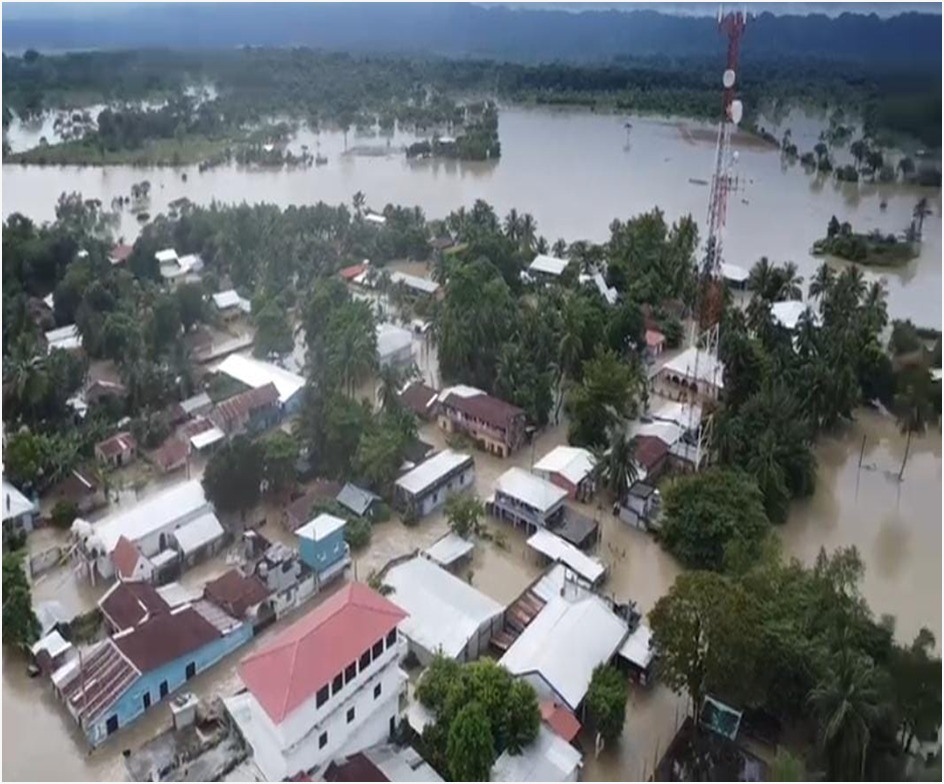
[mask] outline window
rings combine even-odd
[[[371,660],[370,650],[369,649],[361,655],[359,662],[359,669],[362,673],[370,664]]]
[[[316,707],[320,708],[327,701],[329,697],[329,688],[326,684],[325,686],[318,690],[316,697]]]
[[[339,673],[333,680],[332,685],[332,696],[337,694],[342,688],[344,684],[343,674]]]
[[[355,709],[356,708],[352,707],[348,709],[346,718],[348,723],[354,722],[355,716]]]
[[[169,692],[169,688],[167,680],[161,682],[159,688],[160,698],[163,699]]]
[[[187,664],[185,674],[186,680],[189,680],[195,676],[196,672],[196,664],[193,662],[189,662],[191,663]]]
[[[109,735],[117,731],[118,727],[118,718],[117,714],[110,716],[106,723],[106,731],[108,735]]]
[[[388,649],[392,647],[396,644],[397,638],[397,630],[393,628],[388,634],[386,638],[386,646]]]
[[[383,638],[373,645],[372,650],[372,658],[375,660],[382,655],[384,648],[384,643]]]
[[[345,669],[344,676],[344,683],[346,684],[351,682],[355,678],[357,670],[356,669],[356,664],[352,663]]]
[[[382,692],[382,684],[378,683],[374,688],[374,692],[373,693],[374,699],[378,699]]]
[[[327,745],[328,737],[327,732],[325,732],[320,735],[319,740],[319,749],[323,748]]]
[[[151,703],[151,697],[150,692],[146,692],[143,696],[142,700],[143,704],[143,709],[146,710],[150,707]]]

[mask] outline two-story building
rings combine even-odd
[[[495,484],[494,495],[487,503],[488,511],[495,517],[523,527],[529,532],[542,528],[553,528],[562,522],[566,511],[564,501],[568,495],[568,491],[519,467],[513,467],[500,476]]]
[[[274,384],[270,382],[262,386],[245,391],[218,403],[209,414],[209,420],[221,431],[230,437],[242,434],[255,435],[276,425],[280,421],[281,415],[278,390]]]
[[[465,434],[486,452],[502,457],[508,457],[525,442],[527,413],[515,406],[474,387],[460,385],[444,389],[437,398],[437,420],[440,428],[449,433],[456,432]]]
[[[227,710],[252,751],[254,763],[269,781],[282,781],[300,774],[321,774],[333,759],[357,753],[387,739],[395,729],[400,713],[400,698],[407,680],[399,665],[405,646],[398,637],[398,626],[406,615],[400,608],[365,585],[354,583],[347,585],[275,638],[271,643],[243,659],[237,671],[247,690],[223,700]]]
[[[394,487],[394,503],[403,515],[420,518],[444,505],[449,495],[467,489],[474,484],[475,474],[474,461],[472,456],[446,449],[426,460],[396,480]]]
[[[323,512],[295,532],[299,539],[299,554],[303,562],[317,577],[319,586],[342,574],[344,570],[350,563],[350,549],[344,537],[345,520]]]
[[[565,445],[559,445],[542,457],[534,466],[534,472],[540,477],[566,490],[569,498],[584,501],[592,497],[596,489],[596,460],[591,452],[584,448]]]

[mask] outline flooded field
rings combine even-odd
[[[688,180],[710,180],[714,137],[711,127],[687,122],[682,133],[679,123],[635,116],[628,134],[623,116],[574,112],[504,108],[499,118],[503,158],[496,162],[407,161],[399,148],[413,137],[399,134],[389,141],[381,137],[361,138],[349,133],[346,155],[343,133],[302,133],[297,140],[329,157],[327,166],[287,171],[259,171],[233,165],[199,173],[194,166],[186,169],[113,167],[3,167],[3,216],[19,211],[36,220],[51,220],[60,191],[76,191],[109,205],[114,195],[129,195],[132,184],[147,179],[151,184],[151,215],[164,211],[169,202],[184,196],[197,203],[250,201],[280,204],[347,203],[358,189],[366,195],[368,206],[378,210],[388,203],[421,206],[431,219],[482,198],[504,215],[511,207],[534,214],[540,232],[549,238],[605,240],[611,223],[659,206],[671,221],[689,212],[704,226],[709,189]],[[763,254],[776,261],[794,260],[808,277],[819,262],[808,254],[814,241],[824,235],[831,214],[859,229],[898,233],[908,225],[916,200],[926,195],[933,213],[925,222],[925,241],[920,257],[901,270],[887,271],[890,314],[934,325],[941,321],[941,190],[877,184],[846,185],[805,174],[800,166],[786,166],[776,149],[746,141],[738,144],[737,188],[730,198],[725,246],[727,261],[748,267]],[[120,232],[129,240],[140,230],[133,214],[124,212]],[[798,136],[804,136],[816,120],[791,121]]]

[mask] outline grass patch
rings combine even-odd
[[[5,162],[38,165],[66,165],[89,166],[124,165],[147,167],[152,166],[184,166],[196,164],[221,153],[240,140],[229,138],[213,139],[201,136],[189,136],[181,139],[160,139],[150,140],[137,149],[105,150],[96,145],[80,140],[39,147],[6,156]]]

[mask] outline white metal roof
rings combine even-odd
[[[771,315],[774,321],[789,330],[795,329],[803,313],[809,306],[801,301],[793,300],[774,303],[771,308]],[[813,323],[819,323],[819,316],[814,311],[813,316]]]
[[[299,538],[312,539],[317,542],[337,531],[343,529],[346,524],[346,520],[326,513],[322,513],[305,525],[294,531]]]
[[[435,294],[440,288],[439,284],[428,278],[408,274],[400,272],[392,272],[389,277],[394,284],[401,283],[410,288],[426,294]]]
[[[59,349],[68,350],[78,348],[82,346],[82,339],[77,327],[74,323],[66,326],[49,331],[45,333],[45,338],[48,344],[48,350]]]
[[[401,633],[428,651],[434,652],[440,649],[449,658],[458,657],[469,642],[483,626],[503,612],[502,606],[467,583],[423,557],[416,557],[389,569],[383,582],[394,589],[389,598],[409,615],[399,626]]]
[[[942,368],[934,368],[936,369],[931,369],[930,373],[931,373],[932,380],[937,381],[942,381]]]
[[[43,298],[43,302],[51,311],[54,307],[54,293],[50,293]]]
[[[499,477],[495,485],[496,490],[516,499],[541,512],[547,512],[567,497],[567,491],[519,467],[512,467]]]
[[[33,511],[35,507],[34,503],[25,496],[3,477],[2,482],[3,503],[2,520],[5,521]]]
[[[199,451],[208,446],[218,442],[225,438],[225,433],[217,427],[213,427],[209,429],[196,434],[190,437],[190,442],[194,449]]]
[[[214,293],[212,298],[216,307],[222,310],[233,307],[238,307],[240,304],[240,298],[237,292],[233,288],[225,291]]]
[[[439,565],[447,567],[469,554],[474,548],[474,544],[453,532],[449,532],[424,551],[426,556]]]
[[[366,749],[362,752],[384,775],[389,782],[442,782],[443,780],[427,762],[413,748],[408,746],[401,748],[388,744],[384,744]]]
[[[175,550],[171,549],[166,549],[149,559],[154,568],[159,569],[163,566],[177,559],[177,554]]]
[[[221,538],[225,532],[219,521],[214,513],[210,512],[200,516],[176,530],[174,535],[184,555],[188,555],[202,547]]]
[[[184,587],[180,582],[172,582],[156,588],[157,592],[164,601],[172,608],[196,601],[202,597],[202,590]]]
[[[730,263],[722,262],[720,265],[722,277],[727,280],[738,283],[743,283],[749,278],[749,271],[739,266]]]
[[[592,472],[597,462],[590,452],[583,448],[564,445],[559,445],[546,454],[534,467],[536,470],[551,473],[558,473],[576,485]]]
[[[571,710],[576,710],[588,691],[593,670],[597,665],[609,661],[620,647],[628,634],[627,625],[596,595],[587,595],[574,602],[562,597],[554,597],[518,637],[499,662],[514,675],[539,674],[564,701]]]
[[[505,782],[561,782],[577,780],[576,769],[582,765],[582,755],[578,750],[543,724],[540,724],[537,739],[516,755],[511,755],[506,749],[496,761],[492,770],[491,780]]]
[[[379,225],[383,225],[387,222],[385,216],[379,214],[371,213],[367,213],[364,217],[365,220]]]
[[[203,258],[198,254],[188,254],[178,258],[177,262],[182,272],[198,272],[202,270],[204,266]]]
[[[640,623],[637,627],[627,638],[620,649],[619,655],[631,663],[643,669],[648,668],[654,657],[654,653],[651,647],[652,632],[646,624]]]
[[[155,257],[159,264],[164,264],[177,263],[178,259],[178,255],[174,249],[168,248],[156,252]]]
[[[469,455],[446,449],[421,463],[415,468],[397,480],[396,485],[407,492],[416,495],[426,490],[452,471],[471,459]]]
[[[238,354],[231,354],[218,366],[218,371],[230,376],[253,388],[259,388],[271,382],[275,385],[278,391],[280,402],[284,404],[302,389],[305,384],[305,379],[273,364]]]
[[[148,498],[142,502],[124,510],[118,511],[92,526],[93,535],[100,541],[107,553],[111,553],[121,536],[125,536],[133,543],[171,526],[177,521],[194,516],[202,510],[210,509],[210,505],[205,496],[201,482],[197,479],[181,483]]]
[[[182,410],[188,414],[191,414],[198,409],[212,406],[212,401],[208,394],[204,392],[184,400],[179,404]]]
[[[724,386],[724,366],[716,354],[695,347],[691,347],[666,362],[659,372],[670,372],[688,379],[704,383],[709,383],[721,390]]]
[[[584,553],[576,547],[560,537],[544,529],[538,529],[527,541],[528,546],[546,556],[553,561],[563,563],[591,584],[595,584],[604,576],[606,569],[603,563],[598,559]]]
[[[618,293],[616,289],[608,286],[602,273],[596,271],[589,275],[582,273],[578,276],[579,283],[593,283],[601,295],[609,305],[614,305],[618,297]]]
[[[543,254],[538,254],[529,266],[529,270],[541,273],[557,276],[561,275],[568,265],[570,261],[552,256]]]
[[[57,689],[61,689],[75,677],[79,671],[80,665],[79,657],[72,658],[51,674],[51,681]]]
[[[72,644],[64,639],[57,630],[54,630],[40,639],[31,648],[31,652],[35,657],[40,651],[45,650],[53,659],[71,648]]]
[[[377,340],[377,352],[381,360],[385,359],[405,349],[412,347],[412,332],[391,323],[384,322],[378,324],[376,328]]]

